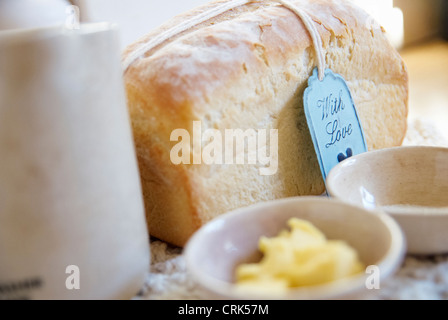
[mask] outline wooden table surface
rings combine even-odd
[[[423,44],[404,49],[400,52],[407,66],[409,74],[409,120],[420,119],[431,121],[448,141],[448,42],[441,40],[434,40]]]

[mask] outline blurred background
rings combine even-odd
[[[353,0],[352,1],[365,8],[387,31],[390,41],[399,51],[405,61],[409,71],[410,81],[409,120],[414,124],[415,120],[430,122],[448,141],[448,0]],[[5,29],[19,27],[31,27],[66,21],[68,12],[67,5],[74,4],[80,8],[80,15],[81,21],[107,21],[116,22],[120,27],[120,31],[122,48],[175,15],[207,2],[207,0],[71,0],[0,0],[0,29]]]

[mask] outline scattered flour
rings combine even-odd
[[[151,269],[139,294],[135,299],[171,299],[182,300],[201,299],[200,293],[193,282],[188,278],[184,261],[181,249],[168,245],[164,242],[157,240],[151,240]]]

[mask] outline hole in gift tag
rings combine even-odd
[[[339,153],[337,157],[339,163],[340,162],[341,162],[346,159],[351,157],[353,154],[352,150],[351,148],[347,148],[346,150],[346,154],[340,153]]]

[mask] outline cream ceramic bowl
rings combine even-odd
[[[365,284],[368,274],[363,273],[340,281],[318,286],[291,289],[287,295],[244,294],[236,290],[234,283],[235,268],[242,263],[255,262],[262,258],[257,248],[260,236],[277,236],[280,230],[287,228],[287,220],[293,216],[310,221],[330,239],[344,240],[356,249],[364,265],[377,265],[380,271],[380,281],[384,280],[400,266],[405,250],[405,243],[401,230],[394,220],[384,213],[373,213],[367,210],[323,197],[297,197],[257,204],[225,214],[211,221],[194,234],[185,248],[185,257],[188,270],[193,279],[206,293],[208,298],[221,299],[331,299],[360,298],[368,291]]]
[[[380,207],[392,216],[401,226],[406,236],[408,253],[415,254],[434,254],[448,252],[448,148],[426,147],[397,147],[369,152],[357,155],[342,162],[332,169],[327,177],[327,189],[330,195],[349,203],[370,208]]]

